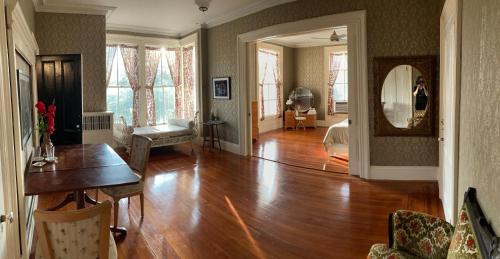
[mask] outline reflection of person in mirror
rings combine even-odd
[[[422,76],[418,76],[416,80],[416,84],[413,89],[413,95],[414,95],[416,99],[415,104],[415,109],[418,110],[425,110],[427,106],[428,98],[428,92],[425,85],[425,82]]]

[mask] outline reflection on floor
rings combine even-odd
[[[119,224],[129,230],[125,240],[117,242],[119,258],[344,258],[365,258],[372,243],[387,243],[387,215],[397,209],[411,209],[443,217],[436,182],[401,182],[365,181],[358,178],[289,166],[261,159],[239,156],[225,152],[203,152],[197,149],[194,156],[190,154],[190,149],[187,145],[178,147],[176,152],[166,148],[152,151],[145,182],[145,217],[141,220],[139,197],[133,197],[129,208],[126,199],[121,200],[119,212]],[[46,208],[58,203],[65,195],[40,195],[39,208]],[[99,196],[101,200],[106,199],[106,195],[101,192]],[[74,209],[74,203],[63,209]]]
[[[308,128],[305,130],[285,130],[279,129],[267,132],[259,135],[259,140],[253,144],[253,156],[290,165],[325,171],[341,173],[348,173],[348,159],[347,154],[333,157],[329,157],[323,146],[323,140],[328,128],[319,127],[317,128]]]

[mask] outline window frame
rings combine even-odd
[[[280,89],[280,98],[274,99],[264,99],[263,102],[276,100],[277,102],[281,102],[282,110],[281,112],[283,113],[283,97],[283,48],[280,46],[270,44],[262,43],[258,43],[256,47],[256,72],[257,78],[256,82],[257,86],[257,92],[256,97],[257,95],[258,108],[259,118],[263,117],[264,121],[280,119],[280,117],[278,113],[271,115],[266,115],[262,116],[261,111],[260,102],[261,94],[259,88],[260,79],[260,75],[259,70],[260,72],[259,53],[261,49],[265,52],[276,53],[278,61],[279,69],[280,72],[279,75],[282,87]],[[283,116],[283,114],[280,115]]]
[[[172,48],[177,48],[181,49],[191,46],[195,47],[193,55],[194,60],[193,65],[193,98],[194,112],[198,111],[202,113],[202,107],[200,103],[201,85],[200,77],[198,73],[200,64],[199,41],[197,33],[193,33],[181,39],[158,38],[150,37],[125,35],[123,34],[108,33],[106,36],[106,44],[129,45],[138,46],[139,62],[139,81],[141,86],[145,86],[145,48],[148,47],[163,48],[167,49]],[[138,118],[139,126],[146,126],[148,118],[147,113],[147,100],[145,87],[141,87],[139,90],[139,103]],[[184,87],[183,82],[184,78],[182,66],[180,76],[181,78],[181,87]],[[185,109],[183,106],[182,110],[182,114],[185,114]],[[183,63],[181,53],[181,66]]]

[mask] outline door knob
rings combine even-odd
[[[79,129],[80,127],[80,125],[76,125],[76,128]]]
[[[438,140],[438,141],[443,142],[444,140],[444,138],[443,137],[439,137]]]
[[[8,213],[10,214],[4,215],[0,215],[0,223],[2,223],[8,221],[10,223],[12,223],[14,220],[14,213],[12,212]]]

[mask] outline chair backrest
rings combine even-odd
[[[89,208],[72,211],[46,211],[36,210],[34,214],[36,229],[42,253],[44,259],[63,258],[94,258],[107,259],[109,255],[110,229],[109,231],[110,220],[111,204],[109,200]]]
[[[132,137],[129,164],[130,168],[138,172],[142,177],[141,179],[144,179],[146,173],[147,165],[149,160],[149,156],[152,143],[151,139],[147,137],[138,135],[133,135]]]

